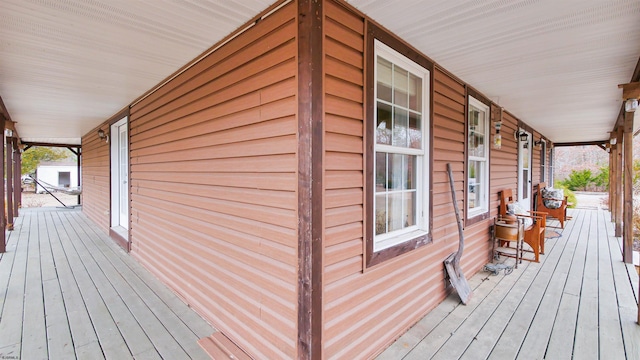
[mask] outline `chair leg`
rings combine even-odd
[[[534,237],[532,233],[531,236],[525,237],[525,242],[531,247],[534,254],[534,260],[535,262],[539,262],[540,247],[541,247],[540,243],[540,239],[535,236]]]

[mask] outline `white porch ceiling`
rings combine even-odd
[[[356,7],[555,142],[578,142],[604,140],[615,123],[621,104],[621,93],[616,84],[629,82],[640,57],[640,0],[471,0],[463,1],[409,0],[348,0]],[[78,144],[82,136],[273,3],[275,0],[64,0],[1,0],[0,5],[0,94],[24,141]]]

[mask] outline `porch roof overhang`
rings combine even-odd
[[[637,0],[537,1],[422,1],[348,0],[349,4],[360,10],[557,144],[605,141],[616,124],[622,105],[620,84],[634,80],[640,54],[640,4]],[[174,3],[139,0],[64,1],[4,0],[0,4],[0,94],[24,142],[79,145],[82,136],[135,100],[273,4],[274,0],[195,1]]]

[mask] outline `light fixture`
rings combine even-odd
[[[501,136],[500,132],[501,126],[502,125],[501,121],[498,121],[494,123],[496,133],[495,133],[493,141],[493,145],[494,149],[501,149]]]
[[[616,137],[612,137],[611,139],[610,137],[610,145],[616,145],[617,141],[617,138]]]
[[[632,98],[631,99],[627,99],[625,103],[625,111],[628,112],[634,112],[637,110],[638,106],[638,99]]]
[[[520,141],[522,142],[526,142],[528,141],[528,137],[529,135],[524,131],[520,131],[516,130],[514,133],[514,135],[515,139]]]
[[[10,129],[5,129],[5,136],[8,137],[13,137],[13,131]]]
[[[101,129],[99,129],[98,132],[98,137],[102,140],[103,140],[108,143],[109,139],[108,135],[106,135],[104,131]]]

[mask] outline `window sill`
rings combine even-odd
[[[472,217],[467,218],[465,221],[465,226],[470,226],[480,222],[489,218],[489,212],[490,211],[486,210],[482,213],[478,213],[470,215]]]
[[[405,234],[400,236],[403,238],[407,237],[407,240],[381,250],[369,254],[366,265],[368,268],[376,265],[405,253],[409,252],[432,242],[431,234],[420,230]]]

